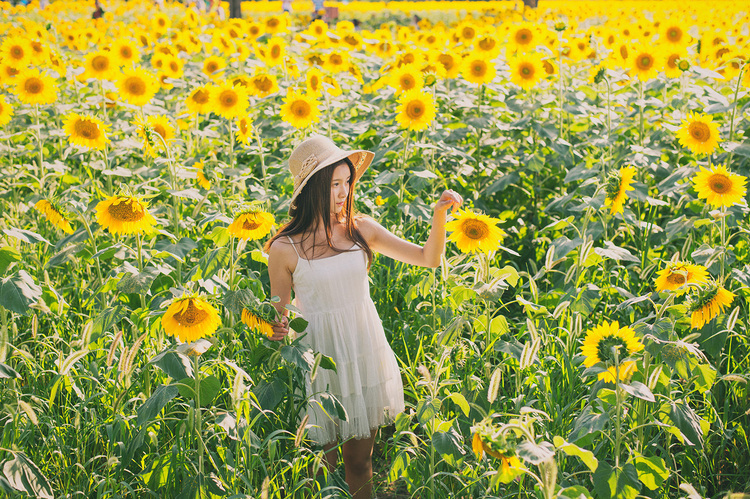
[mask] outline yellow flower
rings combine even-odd
[[[474,40],[474,50],[479,56],[487,60],[491,60],[498,56],[502,47],[493,33],[487,33]]]
[[[417,131],[427,128],[432,122],[436,115],[436,110],[432,95],[420,89],[414,89],[402,94],[399,100],[400,104],[397,110],[397,122],[404,128]]]
[[[282,120],[290,124],[296,128],[304,128],[319,120],[319,109],[316,101],[306,95],[290,89],[288,92],[280,111]]]
[[[618,321],[609,323],[605,322],[591,330],[587,333],[580,352],[585,356],[584,363],[585,367],[591,367],[599,363],[603,363],[608,370],[599,374],[597,379],[612,383],[615,381],[614,369],[610,372],[609,367],[617,367],[619,362],[620,381],[627,379],[635,369],[635,362],[623,360],[640,351],[645,347],[636,336],[633,329],[627,326],[620,328]],[[615,358],[615,349],[618,353]],[[614,362],[617,357],[618,363]]]
[[[9,123],[11,119],[14,114],[14,110],[12,106],[8,104],[3,95],[0,95],[0,126],[4,126]]]
[[[543,64],[539,56],[529,54],[519,56],[510,60],[509,62],[511,78],[512,82],[520,86],[525,90],[529,90],[539,83],[543,79],[546,74]]]
[[[670,45],[683,47],[686,46],[690,38],[679,25],[675,23],[676,24],[667,24],[664,28],[660,36],[666,43]]]
[[[210,189],[211,185],[208,179],[205,174],[203,161],[197,162],[192,166],[196,171],[196,181],[198,185],[205,189]]]
[[[720,285],[714,284],[704,292],[693,302],[689,308],[691,315],[691,328],[696,329],[702,328],[706,324],[714,318],[733,302],[735,295]]]
[[[698,194],[699,198],[705,199],[708,204],[714,207],[729,207],[738,204],[742,202],[746,193],[746,177],[728,172],[726,168],[720,164],[709,169],[703,168],[695,175],[693,180],[695,188]]]
[[[204,60],[203,65],[203,73],[212,78],[216,76],[226,67],[226,63],[224,59],[220,57],[216,56],[210,56]]]
[[[49,104],[54,103],[57,99],[57,86],[55,81],[52,77],[42,73],[37,70],[26,70],[14,78],[15,88],[15,92],[20,101],[27,104]]]
[[[104,149],[109,140],[107,136],[109,125],[105,125],[100,119],[92,116],[82,115],[75,113],[71,113],[65,117],[63,124],[64,130],[68,134],[70,142],[77,146],[100,150]]]
[[[129,67],[136,63],[140,58],[140,53],[138,48],[132,40],[125,38],[118,38],[112,45],[111,51],[112,57],[116,65]]]
[[[321,96],[322,83],[324,75],[322,71],[315,67],[312,67],[307,71],[305,80],[307,93],[312,96],[317,97]]]
[[[159,89],[159,83],[156,77],[146,71],[142,68],[125,69],[119,79],[118,86],[120,93],[128,103],[137,106],[142,106],[149,103]]]
[[[244,114],[246,112],[249,102],[247,91],[241,86],[232,86],[229,82],[216,86],[211,89],[211,98],[210,100],[211,110],[216,114],[227,119],[232,119]]]
[[[659,68],[661,70],[662,62],[661,57],[655,52],[644,46],[632,52],[632,57],[628,58],[631,60],[631,75],[634,75],[642,81],[647,81],[657,77]]]
[[[24,69],[30,64],[32,57],[32,49],[29,43],[26,39],[16,36],[7,36],[3,42],[0,52],[2,55],[2,60],[19,70]]]
[[[39,200],[34,206],[34,208],[45,216],[48,221],[65,232],[71,234],[74,232],[69,221],[63,215],[53,204],[46,200]]]
[[[269,338],[273,335],[273,327],[269,322],[255,314],[244,308],[242,309],[241,320],[251,330],[259,334],[261,334]]]
[[[235,218],[228,228],[230,234],[238,238],[243,239],[254,240],[261,239],[268,235],[275,223],[275,219],[272,214],[264,211],[249,210],[242,213]]]
[[[480,57],[469,57],[464,61],[462,74],[465,79],[470,82],[479,85],[490,83],[494,78],[496,74],[495,64]]]
[[[284,39],[279,37],[273,37],[268,40],[263,50],[263,55],[262,60],[269,66],[280,66],[283,64],[286,53],[286,43]]]
[[[0,84],[13,84],[15,78],[19,73],[20,71],[14,67],[6,63],[0,63]]]
[[[332,52],[323,60],[323,67],[328,70],[332,72],[338,72],[345,71],[349,64],[349,58],[347,53],[343,52]]]
[[[509,35],[510,45],[518,51],[527,52],[534,48],[540,40],[535,27],[529,23],[521,23],[511,30]]]
[[[209,112],[211,108],[210,101],[210,95],[211,91],[209,87],[203,86],[202,87],[198,87],[192,90],[186,101],[186,106],[191,113],[202,114]]]
[[[669,78],[677,78],[683,73],[679,65],[680,61],[687,58],[687,51],[683,48],[678,48],[665,52],[664,74]]]
[[[437,54],[434,58],[436,65],[442,69],[444,73],[442,76],[446,78],[456,78],[461,71],[463,66],[460,58],[456,56],[453,53],[446,51]]]
[[[237,125],[238,129],[236,133],[236,140],[248,146],[252,138],[252,123],[247,117],[243,117],[237,120]]]
[[[476,214],[466,210],[460,210],[454,215],[455,219],[445,224],[446,231],[452,232],[447,240],[455,242],[460,251],[467,253],[478,251],[476,252],[488,253],[497,250],[500,244],[501,238],[505,236],[505,232],[497,226],[498,220],[483,214]]]
[[[93,78],[100,80],[111,79],[116,73],[116,66],[113,60],[110,52],[101,50],[87,55],[85,65],[85,71],[83,74],[84,79]]]
[[[626,192],[632,189],[631,185],[635,175],[635,168],[631,166],[622,168],[618,171],[614,171],[609,174],[606,185],[606,193],[605,206],[611,206],[610,210],[610,214],[614,215],[623,212],[624,203],[627,197]]]
[[[690,112],[685,120],[683,120],[681,128],[677,131],[677,136],[681,145],[687,147],[694,153],[705,153],[710,154],[718,145],[720,139],[718,129],[718,124],[713,122],[713,117],[708,115]]]
[[[658,277],[655,282],[657,293],[665,290],[672,291],[687,285],[696,284],[704,284],[708,282],[709,275],[705,267],[701,265],[696,265],[683,262],[669,262],[666,268],[658,272]]]
[[[276,76],[269,74],[257,74],[250,79],[249,86],[249,90],[250,94],[256,97],[265,97],[271,94],[278,92],[279,88]]]
[[[167,116],[150,116],[145,120],[139,117],[135,119],[134,123],[137,133],[143,141],[143,147],[147,156],[155,157],[155,149],[164,147],[161,140],[155,135],[158,134],[164,142],[168,145],[175,135],[174,127],[169,122]]]
[[[162,70],[169,78],[178,79],[182,78],[184,73],[183,68],[184,64],[177,56],[166,56],[163,62]]]
[[[97,222],[104,228],[115,234],[132,234],[141,233],[152,230],[156,223],[154,217],[148,212],[147,205],[137,198],[130,196],[119,195],[112,196],[98,203],[96,207],[97,217]]]
[[[221,320],[215,308],[201,297],[186,297],[173,301],[162,317],[161,322],[165,332],[171,336],[175,337],[180,341],[186,343],[192,342],[204,337],[213,335],[221,324]]]
[[[424,84],[423,78],[419,68],[414,65],[404,65],[392,72],[389,81],[390,85],[396,90],[396,95],[400,95],[401,93],[416,89],[421,89]]]

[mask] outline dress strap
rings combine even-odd
[[[293,248],[299,259],[300,258],[301,258],[299,253],[294,242],[290,236],[286,236]]]

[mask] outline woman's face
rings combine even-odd
[[[337,214],[343,210],[348,195],[351,183],[351,179],[350,168],[346,163],[342,163],[334,169],[334,170],[331,182],[331,214]]]

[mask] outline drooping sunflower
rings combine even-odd
[[[216,56],[210,56],[204,60],[203,65],[203,73],[210,77],[216,77],[226,66],[226,62],[223,58]]]
[[[49,104],[54,103],[57,99],[57,85],[54,78],[43,73],[38,70],[26,70],[14,77],[15,89],[15,93],[19,100],[26,104]]]
[[[610,206],[610,214],[614,215],[623,212],[624,203],[627,197],[626,192],[632,189],[632,185],[636,170],[631,166],[622,168],[618,171],[612,171],[608,176],[606,183],[606,193],[605,206]]]
[[[168,145],[175,137],[175,131],[173,127],[166,116],[150,116],[144,120],[137,116],[134,122],[138,136],[143,140],[143,146],[146,156],[152,157],[156,155],[156,149],[163,149],[164,145],[157,135]]]
[[[199,297],[183,297],[172,302],[162,317],[161,322],[165,332],[170,335],[185,343],[192,342],[204,337],[213,335],[221,324],[221,320],[218,312],[210,303]]]
[[[535,86],[545,77],[546,73],[541,58],[533,54],[524,54],[509,60],[511,81],[521,87],[525,90],[529,90]]]
[[[87,79],[92,78],[100,80],[105,80],[112,79],[116,74],[117,66],[113,59],[112,55],[109,51],[99,50],[91,53],[87,55],[85,63],[85,70],[82,76]]]
[[[526,468],[517,456],[515,439],[510,435],[504,434],[495,429],[486,422],[481,422],[470,429],[473,431],[472,444],[472,449],[477,459],[481,459],[484,454],[501,460],[501,464],[498,470],[498,477],[501,482],[508,483],[518,476],[524,473]]]
[[[710,154],[718,145],[720,140],[718,128],[718,124],[713,122],[713,117],[705,114],[690,112],[685,120],[683,120],[681,128],[677,132],[677,136],[680,144],[688,148],[694,153],[703,153]]]
[[[281,107],[281,116],[283,120],[296,128],[304,128],[319,120],[319,110],[317,102],[312,98],[299,92],[290,89],[287,94]]]
[[[642,81],[647,81],[657,77],[659,71],[663,65],[661,55],[657,52],[644,46],[642,46],[633,51],[629,59],[631,62],[631,75],[635,76]]]
[[[272,74],[258,74],[250,78],[248,90],[251,95],[262,98],[277,92],[280,90],[276,76]]]
[[[12,106],[8,104],[3,95],[0,95],[0,126],[4,126],[9,123],[14,114],[14,110]]]
[[[237,125],[236,140],[248,146],[252,138],[252,124],[250,119],[246,117],[242,117],[237,120]]]
[[[244,324],[248,326],[249,329],[259,334],[261,334],[269,338],[273,335],[273,327],[270,322],[245,308],[242,309],[241,319]]]
[[[436,110],[434,100],[431,94],[420,89],[414,89],[402,94],[399,100],[400,104],[397,110],[397,115],[396,119],[401,126],[409,130],[419,131],[428,127],[436,117]]]
[[[76,146],[100,150],[104,149],[109,140],[107,136],[109,125],[104,124],[99,118],[87,115],[81,115],[77,113],[71,113],[65,117],[63,124],[65,132],[69,137],[69,141]]]
[[[43,199],[34,204],[34,208],[45,216],[49,222],[65,232],[71,235],[74,231],[70,223],[61,211],[50,202]]]
[[[669,262],[666,268],[658,272],[658,276],[655,282],[657,292],[668,290],[673,291],[687,285],[696,284],[704,284],[708,282],[709,276],[707,269],[701,265],[696,265],[684,262]]]
[[[614,383],[618,366],[620,375],[618,381],[623,381],[628,379],[636,369],[635,361],[625,361],[625,359],[642,350],[644,346],[636,336],[632,328],[625,326],[621,328],[616,320],[610,323],[605,322],[588,332],[581,348],[581,353],[585,356],[584,365],[589,368],[601,362],[607,369],[607,371],[599,373],[598,380]],[[616,357],[619,362],[619,366],[615,362]],[[617,357],[614,355],[617,350]]]
[[[733,293],[727,290],[722,286],[715,283],[699,294],[688,308],[691,315],[691,328],[696,329],[701,328],[722,312],[731,304],[735,296]]]
[[[496,69],[494,63],[491,62],[480,57],[469,57],[464,60],[462,74],[465,79],[470,82],[479,85],[490,83],[496,75]]]
[[[203,114],[209,112],[211,108],[210,101],[211,88],[205,86],[194,88],[186,99],[186,106],[191,113],[198,114]]]
[[[390,85],[396,90],[396,95],[415,89],[421,89],[424,85],[423,77],[419,68],[414,65],[404,65],[392,72],[389,81]]]
[[[193,166],[196,172],[196,181],[199,186],[205,189],[210,189],[211,185],[210,181],[208,179],[205,174],[204,168],[204,164],[201,160],[200,162],[196,162]]]
[[[715,165],[710,170],[702,167],[693,179],[694,186],[698,194],[699,198],[705,199],[708,204],[716,208],[733,206],[742,202],[746,193],[746,177],[729,172],[723,165]]]
[[[146,232],[150,232],[156,224],[156,220],[149,212],[145,203],[134,196],[116,195],[108,198],[98,203],[96,207],[97,216],[97,220],[100,225],[114,234],[133,234]]]
[[[118,87],[120,91],[120,95],[129,103],[136,106],[142,106],[149,103],[159,89],[159,82],[157,78],[142,68],[133,68],[124,70],[118,81]]]
[[[452,232],[447,241],[455,242],[460,251],[466,253],[475,252],[488,253],[497,250],[500,244],[501,239],[506,235],[504,231],[497,226],[499,220],[483,214],[475,214],[468,210],[461,210],[454,214],[455,219],[445,224],[446,231]]]
[[[230,82],[215,86],[211,90],[210,105],[213,112],[218,115],[230,120],[245,114],[249,104],[248,93],[242,86],[232,86]]]
[[[263,238],[270,232],[275,223],[275,219],[272,214],[261,210],[252,209],[243,212],[237,216],[228,228],[230,234],[240,239],[255,240]]]

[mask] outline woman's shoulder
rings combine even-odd
[[[297,254],[290,239],[286,236],[281,236],[272,241],[268,249],[269,259],[277,260],[286,264],[296,263]]]
[[[355,221],[357,228],[364,238],[369,242],[372,238],[376,237],[378,233],[384,229],[378,221],[367,215],[356,215]]]

